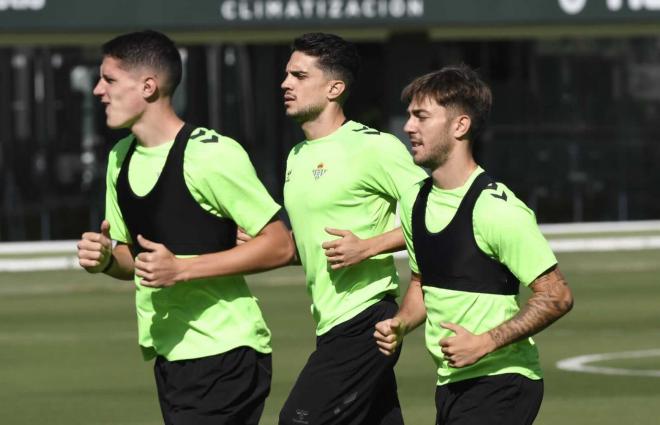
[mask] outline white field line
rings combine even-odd
[[[539,226],[542,231],[545,235],[554,235],[578,233],[608,233],[642,231],[660,231],[660,220],[648,220],[644,221],[612,222],[561,223],[559,224],[543,224]],[[77,240],[62,240],[58,241],[5,242],[0,243],[0,255],[14,254],[47,253],[60,253],[64,254],[69,253],[74,253],[76,249]]]
[[[604,237],[584,238],[549,240],[549,243],[554,252],[581,252],[638,250],[655,249],[660,249],[660,236],[641,236],[631,237],[627,236],[625,237]]]
[[[38,284],[20,284],[20,277],[17,280],[5,285],[0,285],[0,297],[22,296],[31,295],[38,296],[60,294],[87,293],[99,290],[98,286],[88,283],[59,284],[55,285],[51,285],[46,282]],[[118,283],[111,287],[104,286],[102,290],[114,293],[121,293],[125,292],[134,293],[134,286],[130,283],[124,284]]]
[[[111,340],[115,341],[124,340],[135,340],[137,336],[137,332],[118,332],[108,333],[101,335],[93,333],[78,333],[56,332],[52,333],[36,332],[22,332],[20,333],[0,332],[0,341],[5,345],[16,344],[37,345],[45,343],[59,342],[79,342],[84,341]]]
[[[660,356],[660,349],[653,349],[649,350],[630,351],[584,355],[566,359],[557,362],[556,367],[562,370],[577,372],[611,375],[630,376],[660,377],[660,370],[652,370],[630,369],[611,367],[602,367],[588,365],[594,362],[619,359],[634,359]]]
[[[53,254],[74,254],[77,249],[77,240],[62,240],[58,241],[11,242],[0,243],[0,255],[23,254],[52,253]]]
[[[24,258],[16,259],[0,259],[0,272],[11,272],[34,271],[61,270],[80,269],[77,257],[75,256],[54,256],[52,257]]]
[[[565,223],[555,224],[543,224],[539,226],[542,232],[546,235],[555,235],[581,233],[609,233],[624,232],[647,231],[660,231],[660,220],[646,220],[644,221],[608,222]]]
[[[550,240],[549,243],[554,252],[597,252],[614,251],[660,249],[660,236],[639,236],[633,237],[580,238],[572,239]],[[61,270],[80,269],[76,255],[55,256],[28,258],[22,258],[0,259],[0,272],[42,271],[49,270]],[[407,251],[401,251],[394,254],[394,258],[407,258]]]
[[[572,238],[548,241],[555,252],[585,252],[631,250],[660,249],[660,236],[616,236],[616,232],[645,231],[660,231],[660,220],[650,221],[612,222],[549,224],[539,226],[545,235],[555,235],[577,233],[612,233],[612,236],[604,237]],[[0,272],[36,271],[78,269],[79,267],[75,254],[77,240],[64,240],[62,241],[11,242],[0,243],[0,255],[31,254],[65,254],[65,255],[36,258],[16,258],[0,259]],[[397,258],[407,258],[407,253],[403,251],[393,254]]]

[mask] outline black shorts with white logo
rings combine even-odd
[[[504,374],[481,377],[438,386],[436,390],[436,406],[437,412],[436,425],[531,425],[536,417],[539,410],[543,396],[543,380],[532,380],[520,374]]]
[[[398,307],[393,297],[388,296],[351,319],[334,327],[328,332],[318,337],[316,351],[309,357],[280,413],[279,425],[399,425],[403,423],[393,368],[398,358],[398,353],[394,356],[386,356],[379,351],[374,338],[375,324],[396,314]]]
[[[272,374],[271,355],[259,353],[249,347],[240,347],[227,352],[212,356],[187,360],[169,361],[160,356],[155,360],[154,369],[161,410],[165,425],[257,425],[263,411],[265,399],[269,395]]]

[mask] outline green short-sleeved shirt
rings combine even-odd
[[[288,157],[284,190],[285,205],[291,222],[299,254],[305,271],[308,290],[312,298],[312,314],[317,323],[317,334],[321,335],[335,326],[352,318],[387,294],[398,294],[398,277],[391,255],[380,255],[350,267],[338,270],[331,269],[321,245],[324,242],[338,238],[325,232],[326,227],[349,230],[361,238],[369,238],[394,229],[397,200],[416,183],[425,178],[427,174],[412,162],[411,156],[402,143],[392,135],[380,132],[350,120],[327,137],[301,143],[294,147]]]
[[[153,289],[139,285],[139,278],[135,277],[139,343],[147,359],[159,354],[170,360],[198,358],[222,353],[240,346],[249,346],[262,353],[271,353],[269,330],[264,321],[256,299],[250,292],[242,276],[229,276],[182,282],[168,288]],[[281,208],[274,202],[260,181],[246,153],[238,143],[211,130],[198,128],[188,142],[184,155],[184,180],[194,199],[205,209],[220,217],[230,218],[252,235],[256,235]],[[138,145],[131,159],[128,172],[129,183],[136,194],[145,195],[155,185],[173,142],[150,148]],[[106,219],[110,222],[112,239],[132,244],[117,201],[116,183],[120,168],[134,136],[128,136],[117,143],[110,153],[107,174],[106,205]],[[218,142],[202,143],[211,136],[216,136]]]
[[[453,335],[452,331],[440,327],[441,322],[457,323],[473,333],[480,334],[488,331],[514,316],[519,311],[518,296],[477,293],[443,289],[430,286],[423,286],[424,300],[427,311],[427,317],[425,329],[427,347],[437,366],[438,386],[475,377],[508,373],[518,373],[533,379],[540,379],[542,375],[538,359],[538,352],[533,340],[529,338],[502,348],[486,356],[473,365],[462,368],[450,368],[444,359],[439,344],[440,339]],[[534,213],[503,184],[498,183],[496,189],[485,189],[478,198],[473,213],[473,230],[478,247],[489,256],[503,264],[526,286],[558,262],[537,225]],[[450,222],[473,181],[484,170],[478,167],[463,186],[450,190],[443,190],[434,186],[429,195],[425,217],[427,230],[438,233]],[[412,208],[421,184],[405,195],[401,208],[402,222],[412,270],[419,273],[412,240],[411,222]]]

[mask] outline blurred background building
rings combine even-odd
[[[97,228],[103,216],[106,154],[122,133],[106,129],[103,109],[91,91],[98,78],[101,44],[119,33],[149,28],[166,32],[180,45],[186,72],[175,99],[176,108],[188,122],[212,127],[240,142],[247,149],[259,174],[273,196],[281,202],[285,155],[303,136],[298,127],[284,116],[280,86],[292,38],[307,31],[335,32],[357,43],[364,60],[361,78],[347,105],[348,117],[407,139],[402,132],[406,106],[399,101],[400,90],[415,76],[460,61],[478,69],[494,90],[494,105],[490,124],[477,154],[482,165],[496,178],[504,181],[537,212],[540,223],[660,219],[660,142],[660,0],[197,0],[190,2],[167,0],[117,0],[109,2],[74,0],[0,0],[0,241],[78,238],[84,230]]]

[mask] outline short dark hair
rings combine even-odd
[[[172,40],[162,33],[151,30],[122,34],[102,45],[102,54],[122,61],[122,66],[129,69],[141,66],[146,66],[163,72],[166,76],[164,85],[161,89],[165,95],[171,96],[181,81],[182,71],[182,61],[177,48]]]
[[[360,57],[357,49],[355,45],[334,34],[322,33],[306,33],[294,40],[292,46],[292,51],[297,51],[317,58],[319,67],[321,70],[339,78],[345,83],[346,89],[340,100],[342,102],[346,99],[354,84],[360,68]]]
[[[467,137],[473,144],[485,127],[490,111],[492,103],[492,95],[489,87],[478,75],[475,71],[466,65],[462,64],[454,66],[448,66],[417,78],[402,90],[401,100],[408,104],[415,99],[429,98],[435,100],[438,104],[448,109],[454,108],[470,116],[472,123]]]

